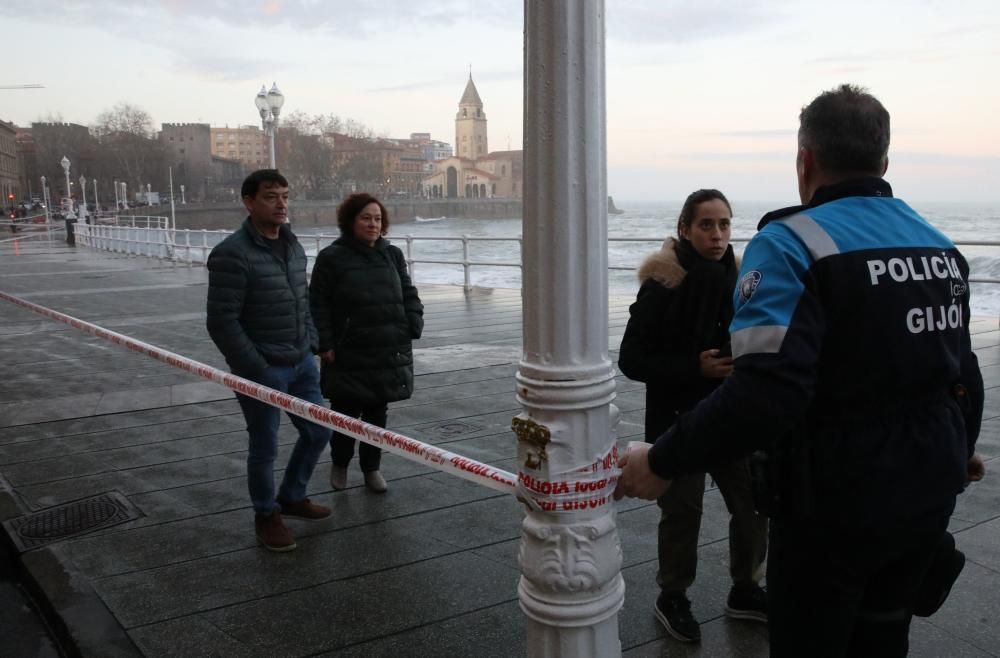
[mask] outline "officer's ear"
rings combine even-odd
[[[816,162],[813,154],[811,150],[804,146],[800,146],[797,153],[796,160],[796,170],[800,199],[803,204],[808,203],[812,196],[815,186],[814,181],[816,177]]]

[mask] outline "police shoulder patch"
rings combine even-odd
[[[738,284],[739,298],[741,303],[745,303],[749,301],[762,279],[762,272],[755,270],[750,270],[744,274]]]

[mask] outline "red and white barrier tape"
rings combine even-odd
[[[534,509],[545,512],[567,512],[594,509],[611,503],[613,492],[617,484],[621,471],[617,465],[618,459],[617,445],[613,444],[609,451],[589,465],[552,475],[552,480],[536,478],[525,472],[518,472],[518,496]]]
[[[415,461],[429,463],[436,468],[501,492],[517,495],[517,482],[515,476],[511,473],[440,448],[335,412],[331,410],[148,344],[0,291],[0,298],[34,312],[188,372],[223,385],[235,391],[274,406],[323,426]]]
[[[554,475],[554,480],[545,480],[523,473],[517,475],[353,418],[201,363],[0,291],[0,298],[46,317],[188,372],[311,421],[413,461],[428,463],[436,468],[501,492],[515,495],[533,509],[548,512],[571,512],[597,508],[609,504],[620,473],[617,463],[617,446],[613,444],[610,450],[591,464]]]

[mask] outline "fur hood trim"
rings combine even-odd
[[[646,257],[641,264],[637,272],[640,285],[649,280],[654,280],[667,288],[677,288],[688,273],[681,265],[678,260],[675,249],[677,241],[674,237],[669,237],[664,242],[660,250]]]
[[[686,276],[687,272],[680,263],[675,250],[678,240],[673,237],[669,237],[664,241],[660,250],[646,257],[641,264],[637,272],[640,285],[649,280],[654,280],[667,288],[675,288],[679,286]],[[734,262],[738,271],[741,265],[741,259],[737,256]]]

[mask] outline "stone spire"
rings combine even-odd
[[[482,102],[472,78],[470,70],[468,81],[458,106],[456,117],[456,129],[455,152],[457,156],[474,160],[484,157],[488,154],[487,129],[487,121]]]

